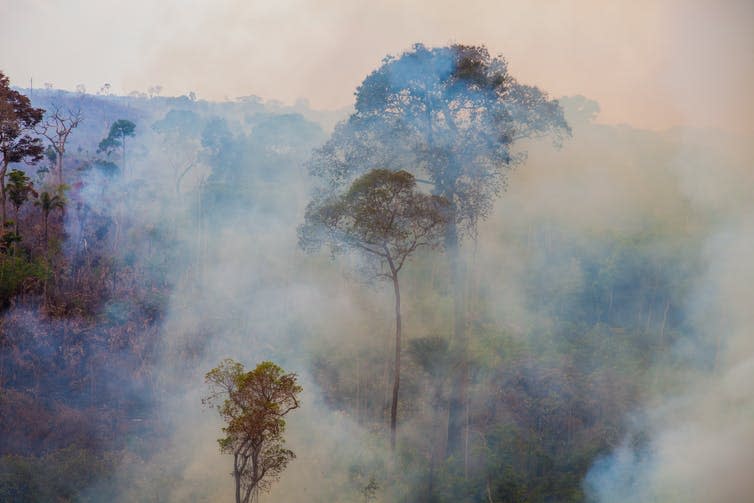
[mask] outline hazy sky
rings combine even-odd
[[[580,93],[602,103],[601,121],[658,129],[678,124],[721,127],[741,132],[754,133],[754,3],[750,0],[548,0],[423,0],[417,1],[371,0],[0,0],[0,67],[16,85],[27,86],[31,76],[39,87],[46,81],[68,90],[83,82],[91,93],[108,81],[118,94],[161,84],[169,96],[195,91],[200,98],[221,99],[253,94],[290,103],[303,96],[320,109],[350,105],[355,87],[388,53],[397,54],[415,42],[437,45],[451,42],[482,43],[509,60],[511,73],[523,82],[538,85],[555,97]]]

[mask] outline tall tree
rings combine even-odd
[[[418,179],[430,185],[433,192],[448,201],[448,224],[445,228],[444,242],[453,282],[454,323],[452,349],[458,356],[449,405],[448,446],[451,453],[457,453],[462,445],[463,415],[468,377],[466,321],[462,263],[459,251],[462,237],[475,235],[478,222],[489,214],[495,200],[505,187],[508,169],[524,157],[512,151],[512,145],[520,139],[552,135],[558,140],[571,133],[558,102],[550,99],[540,89],[518,83],[508,72],[506,62],[501,56],[491,57],[484,46],[453,45],[448,47],[430,48],[418,44],[399,57],[385,57],[382,65],[366,78],[356,92],[355,113],[337,126],[331,138],[311,159],[310,170],[323,180],[322,193],[339,190],[362,172],[378,167],[413,172]]]
[[[63,185],[63,161],[66,150],[66,144],[71,133],[80,123],[82,119],[82,115],[80,110],[72,110],[62,111],[59,105],[53,104],[51,112],[48,112],[46,120],[36,128],[37,133],[45,137],[50,143],[55,153],[55,169],[58,185]]]
[[[102,152],[110,155],[115,149],[121,149],[122,171],[124,174],[126,170],[126,138],[135,136],[135,131],[136,125],[131,121],[124,119],[119,119],[112,124],[107,137],[102,140],[98,146],[98,152]]]
[[[14,168],[8,175],[7,192],[15,211],[15,216],[14,220],[15,226],[15,235],[20,238],[19,227],[19,214],[21,206],[29,199],[30,195],[35,194],[32,181],[23,171]]]
[[[98,146],[98,152],[103,153],[110,157],[116,149],[120,149],[121,155],[121,173],[126,177],[126,138],[135,136],[135,124],[129,120],[123,119],[119,119],[111,125],[108,136],[101,141]],[[114,251],[120,245],[121,227],[124,212],[122,201],[117,200],[117,204],[112,214],[115,230],[113,234],[112,245]],[[106,160],[98,160],[96,164],[105,171],[115,172],[113,164]]]
[[[43,212],[44,230],[44,240],[45,248],[47,248],[48,242],[48,232],[49,216],[52,211],[59,208],[62,211],[65,207],[65,199],[61,192],[53,194],[47,191],[43,191],[34,203],[34,205],[40,208]]]
[[[205,124],[201,116],[189,110],[170,110],[164,117],[153,124],[151,128],[163,137],[163,149],[174,174],[175,192],[179,195],[181,181],[196,164],[201,147],[201,133]]]
[[[227,358],[218,366],[206,374],[205,380],[209,387],[209,394],[202,400],[204,404],[217,409],[226,424],[223,428],[224,437],[218,440],[221,452],[232,454],[234,459],[233,472],[235,483],[235,503],[248,503],[257,500],[259,490],[268,490],[272,481],[277,479],[295,454],[284,447],[283,435],[286,424],[284,419],[287,414],[300,406],[298,396],[303,390],[298,384],[296,374],[286,373],[277,365],[268,361],[262,362],[253,370],[246,372],[242,364]]]
[[[1,205],[0,222],[3,232],[7,221],[6,208],[7,196],[5,182],[8,167],[10,163],[26,161],[27,162],[36,162],[43,157],[44,150],[41,139],[32,136],[34,128],[43,118],[44,110],[32,107],[29,98],[10,88],[9,79],[0,71],[0,153],[2,157],[0,167],[0,201]]]
[[[334,251],[350,248],[356,249],[377,260],[388,272],[378,272],[378,276],[391,281],[394,289],[395,313],[395,357],[390,421],[391,439],[391,448],[395,449],[400,372],[402,325],[399,274],[407,259],[420,247],[438,247],[445,222],[446,201],[440,197],[424,194],[416,190],[416,182],[413,175],[405,171],[394,172],[386,169],[376,169],[356,179],[345,194],[333,197],[321,203],[314,201],[308,206],[305,217],[305,223],[300,230],[300,243],[305,248],[315,248],[324,242]]]

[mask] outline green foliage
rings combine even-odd
[[[8,164],[21,161],[35,162],[43,158],[44,148],[40,139],[32,134],[33,129],[43,118],[44,110],[32,107],[29,98],[10,87],[10,82],[7,76],[0,72],[0,131],[0,153],[2,160],[0,167],[2,171],[0,175],[4,176]]]
[[[356,92],[356,111],[345,121],[339,124],[328,142],[316,152],[310,164],[310,170],[324,182],[325,190],[340,189],[361,173],[376,168],[409,171],[431,184],[435,193],[446,198],[452,210],[452,221],[473,231],[477,222],[489,215],[494,199],[505,186],[507,166],[518,160],[511,152],[511,145],[518,139],[552,134],[557,140],[571,133],[558,104],[537,88],[520,84],[508,72],[506,60],[499,56],[492,58],[484,46],[451,45],[447,47],[429,48],[417,43],[412,49],[397,57],[386,57],[381,66],[366,77]]]
[[[155,122],[152,126],[153,130],[160,134],[172,136],[187,136],[192,137],[200,135],[204,126],[202,118],[196,113],[189,110],[170,110],[163,118]]]
[[[13,169],[8,175],[8,181],[5,185],[5,190],[8,195],[15,210],[15,232],[10,236],[3,236],[3,244],[8,247],[12,242],[16,252],[17,250],[17,243],[21,241],[21,235],[19,229],[19,211],[21,207],[32,194],[36,195],[31,181],[24,171]]]
[[[0,250],[4,253],[8,253],[12,251],[15,244],[22,241],[22,236],[14,231],[10,230],[3,233],[0,237]],[[11,226],[11,227],[15,225],[15,221],[8,221],[5,226]]]
[[[103,159],[97,159],[93,161],[92,165],[104,175],[108,177],[113,177],[120,173],[120,169],[118,165],[114,162]]]
[[[49,160],[50,165],[55,165],[58,155],[56,151],[52,146],[48,145],[44,152],[44,156]]]
[[[326,243],[335,253],[350,247],[390,263],[391,270],[399,271],[407,258],[420,247],[437,247],[446,221],[445,215],[446,201],[442,198],[417,192],[414,176],[405,171],[394,172],[384,169],[376,169],[356,179],[345,194],[331,198],[323,203],[315,200],[309,204],[305,217],[305,223],[299,230],[299,242],[304,249],[313,250]]]
[[[0,254],[0,305],[7,305],[11,298],[21,292],[33,282],[43,280],[49,276],[49,272],[46,266],[40,263],[28,261],[25,257],[15,256],[9,256],[4,254]],[[8,235],[14,233],[5,233]]]
[[[460,242],[464,236],[476,236],[479,223],[490,215],[495,200],[506,186],[509,167],[524,159],[523,155],[514,153],[511,148],[518,140],[549,135],[558,143],[571,132],[559,104],[537,88],[518,83],[508,72],[507,63],[501,56],[491,56],[485,47],[458,44],[434,48],[417,44],[398,57],[385,57],[381,66],[367,76],[356,91],[355,113],[337,126],[329,141],[315,153],[309,165],[311,173],[321,180],[321,191],[326,194],[338,193],[356,177],[369,170],[409,171],[428,185],[432,194],[443,197],[446,203],[443,243],[449,263],[453,296],[453,333],[452,346],[460,364],[453,368],[455,389],[451,397],[448,432],[451,451],[461,451],[462,408],[468,380],[466,363],[469,338],[465,330],[465,280],[459,258]]]
[[[290,202],[290,190],[293,186],[287,181],[303,175],[301,167],[314,147],[321,143],[324,137],[321,127],[297,114],[270,115],[250,116],[248,120],[253,125],[250,133],[245,132],[243,126],[237,122],[219,117],[214,117],[206,121],[200,139],[201,150],[198,157],[212,169],[202,189],[202,204],[209,217],[225,223],[232,214],[244,219],[251,207],[286,217],[296,211],[296,205]]]
[[[80,493],[102,478],[111,474],[114,467],[112,461],[89,450],[71,446],[40,457],[26,457],[10,455],[0,457],[0,501],[11,503],[21,503],[68,502],[81,501]]]
[[[31,195],[35,194],[32,181],[22,170],[14,169],[7,175],[8,179],[6,185],[6,189],[9,197],[17,212],[20,208],[28,199]]]
[[[401,278],[403,291],[410,300],[406,328],[409,358],[403,358],[400,451],[392,468],[368,466],[348,480],[354,443],[337,441],[337,448],[319,457],[320,438],[306,439],[326,471],[327,501],[371,500],[370,483],[379,480],[379,501],[584,502],[580,484],[594,460],[619,442],[628,428],[624,419],[655,388],[680,380],[678,347],[689,339],[683,304],[700,273],[691,267],[701,242],[679,238],[687,224],[705,225],[697,213],[682,214],[684,225],[646,216],[647,232],[627,232],[618,221],[614,231],[579,235],[560,216],[525,199],[526,211],[511,211],[488,227],[480,244],[481,280],[470,275],[464,283],[469,377],[468,458],[444,450],[449,393],[459,358],[452,348],[453,284],[451,271],[438,254],[418,254]],[[25,400],[8,401],[0,416],[9,452],[51,453],[42,457],[0,458],[0,501],[87,500],[87,491],[74,498],[74,488],[87,487],[88,474],[104,473],[93,458],[87,471],[75,452],[63,450],[51,469],[41,466],[58,447],[49,430],[67,438],[69,429],[59,426],[56,400],[64,400],[90,419],[92,426],[76,435],[132,441],[127,429],[144,423],[132,419],[151,397],[165,392],[155,355],[163,344],[157,323],[171,304],[173,286],[192,283],[201,265],[173,237],[183,221],[170,221],[177,208],[126,212],[118,222],[124,232],[116,250],[110,245],[115,231],[112,207],[88,204],[98,194],[124,199],[116,179],[102,185],[98,170],[118,172],[118,165],[105,159],[94,170],[72,169],[69,220],[59,228],[43,263],[39,234],[45,207],[58,217],[52,189],[34,201],[39,210],[20,212],[25,238],[17,256],[0,256],[0,304],[20,307],[3,313],[1,395],[23,395]],[[441,79],[454,65],[439,65],[410,75],[403,56],[389,59],[363,90],[357,116],[335,135],[352,134],[327,168],[350,162],[334,200],[347,196],[353,180],[373,167],[397,172],[397,186],[409,179],[399,171],[407,170],[427,193],[443,193],[428,170],[438,166],[437,180],[458,175],[457,198],[467,194],[482,200],[506,174],[509,123],[479,151],[486,155],[497,141],[500,164],[484,165],[481,156],[466,166],[453,162],[477,150],[471,133],[488,131],[480,126],[454,139],[441,111],[431,113],[434,137],[420,137],[422,75],[428,79],[431,101],[442,106],[455,91],[489,88],[483,58],[468,58],[456,71],[455,88]],[[200,192],[215,220],[201,226],[209,248],[224,246],[214,238],[237,222],[226,219],[231,202],[247,220],[250,209],[284,228],[301,209],[290,195],[300,161],[324,133],[297,115],[246,114],[238,103],[206,104],[190,113],[171,113],[155,99],[133,115],[155,123],[155,132],[176,141],[167,146],[196,155],[204,131],[203,161],[212,173]],[[325,257],[292,257],[283,256],[285,276],[265,276],[255,288],[260,291],[296,288],[298,279],[345,297],[355,312],[336,320],[294,312],[275,337],[274,352],[290,350],[281,340],[301,342],[326,406],[349,423],[357,421],[364,443],[357,448],[381,457],[390,382],[383,309],[353,291],[345,292]],[[133,473],[118,463],[119,477],[128,484],[127,492],[103,492],[91,501],[165,501],[171,499],[212,500],[212,489],[188,479],[182,462],[171,463],[139,460]],[[218,302],[190,301],[197,293],[189,288],[181,293],[205,325],[196,330],[197,348],[183,349],[170,363],[191,368],[216,324],[245,324],[245,296],[233,299],[241,307],[231,312]],[[595,125],[600,134],[587,145],[563,153],[569,176],[579,169],[568,161],[606,167],[597,174],[606,177],[626,145],[618,146],[627,130]],[[100,123],[126,113],[114,97],[92,98],[87,113],[98,114],[69,160],[72,168],[89,165],[88,149],[101,139]],[[163,159],[149,159],[155,174],[144,180],[137,199],[126,198],[129,210],[155,193],[154,204],[174,204],[169,194],[152,190],[165,174]],[[225,423],[219,448],[231,453],[243,422]],[[405,125],[378,111],[381,99],[404,96],[390,111],[407,111]],[[446,51],[416,48],[414,61],[444,64]],[[272,464],[288,463],[291,452],[279,445],[262,451]],[[592,120],[596,109],[593,104],[575,102],[575,124]],[[374,180],[367,179],[353,187],[352,201],[365,195]],[[225,125],[205,129],[207,113],[223,114]],[[626,164],[649,158],[652,171],[663,172],[662,159],[646,154]],[[133,217],[148,214],[163,220],[164,231]],[[379,229],[378,211],[367,211],[362,221]],[[9,226],[3,237],[7,248],[21,238]],[[485,188],[471,179],[478,174],[489,175],[494,184]],[[210,270],[226,256],[208,251]],[[286,424],[271,420],[268,431],[281,431]],[[555,221],[547,228],[531,212]],[[374,192],[374,204],[391,192],[388,184],[385,193]],[[541,171],[561,160],[546,159]],[[187,183],[183,195],[195,197]],[[568,178],[577,188],[585,181]],[[469,213],[457,216],[469,224]],[[391,92],[408,85],[402,95]],[[654,133],[632,132],[659,139]],[[594,155],[600,147],[609,155]]]
[[[242,363],[227,359],[206,374],[205,380],[209,387],[209,394],[202,400],[204,404],[217,409],[226,424],[223,428],[224,436],[218,440],[221,452],[233,455],[237,503],[247,503],[255,490],[268,490],[272,482],[277,479],[295,454],[284,447],[285,416],[291,411],[299,407],[298,395],[304,390],[297,383],[297,375],[285,374],[282,368],[269,361],[262,362],[253,370],[245,372]]]
[[[386,169],[375,169],[356,179],[345,194],[331,198],[323,203],[314,200],[307,208],[304,225],[299,229],[299,243],[305,249],[317,248],[322,242],[326,242],[334,253],[344,248],[353,248],[376,260],[380,267],[389,272],[380,272],[375,275],[392,281],[394,293],[396,322],[395,343],[394,384],[391,408],[391,448],[395,448],[396,440],[398,400],[400,381],[401,337],[401,306],[399,280],[399,273],[408,258],[421,247],[438,248],[447,220],[447,204],[443,198],[417,192],[414,176],[405,171],[394,172]]]
[[[124,119],[119,119],[112,124],[107,137],[101,140],[98,146],[97,152],[105,154],[108,158],[114,154],[116,150],[120,149],[121,157],[121,170],[125,170],[126,160],[126,138],[135,136],[135,131],[136,125],[131,121]],[[98,159],[94,161],[94,165],[106,175],[111,176],[118,172],[117,165],[108,159]]]
[[[55,210],[64,210],[66,203],[65,196],[61,193],[51,193],[47,191],[42,191],[39,195],[38,199],[34,202],[34,205],[40,208],[43,212],[46,219],[49,215],[49,213]]]
[[[131,121],[123,119],[119,119],[111,125],[108,136],[101,141],[98,146],[98,152],[104,152],[108,154],[117,148],[123,147],[126,138],[135,136],[135,131],[136,125]]]
[[[408,353],[417,364],[428,374],[435,379],[440,378],[447,369],[450,362],[451,356],[447,339],[439,336],[429,336],[410,340],[409,344]]]

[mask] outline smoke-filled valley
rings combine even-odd
[[[296,455],[266,491],[252,492],[252,502],[744,502],[753,500],[754,360],[751,300],[754,296],[754,149],[748,136],[710,128],[677,127],[660,131],[599,123],[600,104],[584,96],[553,97],[516,81],[500,59],[460,46],[430,49],[418,45],[379,64],[357,90],[354,109],[321,112],[300,101],[290,106],[252,96],[223,101],[170,97],[10,88],[0,98],[19,92],[46,113],[29,135],[41,138],[44,152],[9,162],[33,184],[17,205],[10,180],[0,263],[0,501],[233,501],[233,459],[218,447],[224,418],[205,404],[208,373],[228,357],[251,369],[267,360],[296,375],[302,390],[296,410],[285,416],[285,446]],[[364,230],[357,221],[365,199],[369,217],[378,213],[383,193],[361,193],[373,169],[409,179],[411,210]],[[371,247],[384,226],[406,216],[408,223],[389,238],[399,241],[414,233],[420,210],[436,218],[419,229],[427,244]],[[39,132],[55,111],[67,119],[80,118],[61,154]],[[401,353],[396,356],[396,304],[400,304]],[[391,414],[395,392],[395,447],[391,448]],[[406,255],[396,271],[387,257]],[[58,205],[41,201],[44,194],[60,197]]]

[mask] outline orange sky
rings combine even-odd
[[[659,129],[681,124],[754,133],[754,96],[754,2],[747,0],[619,0],[465,0],[378,1],[374,0],[131,0],[125,3],[106,0],[0,0],[0,14],[5,18],[0,36],[0,67],[16,85],[54,83],[56,87],[72,89],[81,82],[92,92],[108,81],[116,92],[125,93],[161,83],[165,94],[182,94],[194,89],[200,98],[221,99],[253,94],[289,102],[304,96],[317,108],[331,108],[350,105],[355,87],[386,53],[397,53],[418,41],[434,46],[450,42],[481,43],[508,58],[512,74],[522,81],[540,86],[554,96],[582,94],[601,102],[601,121]]]

